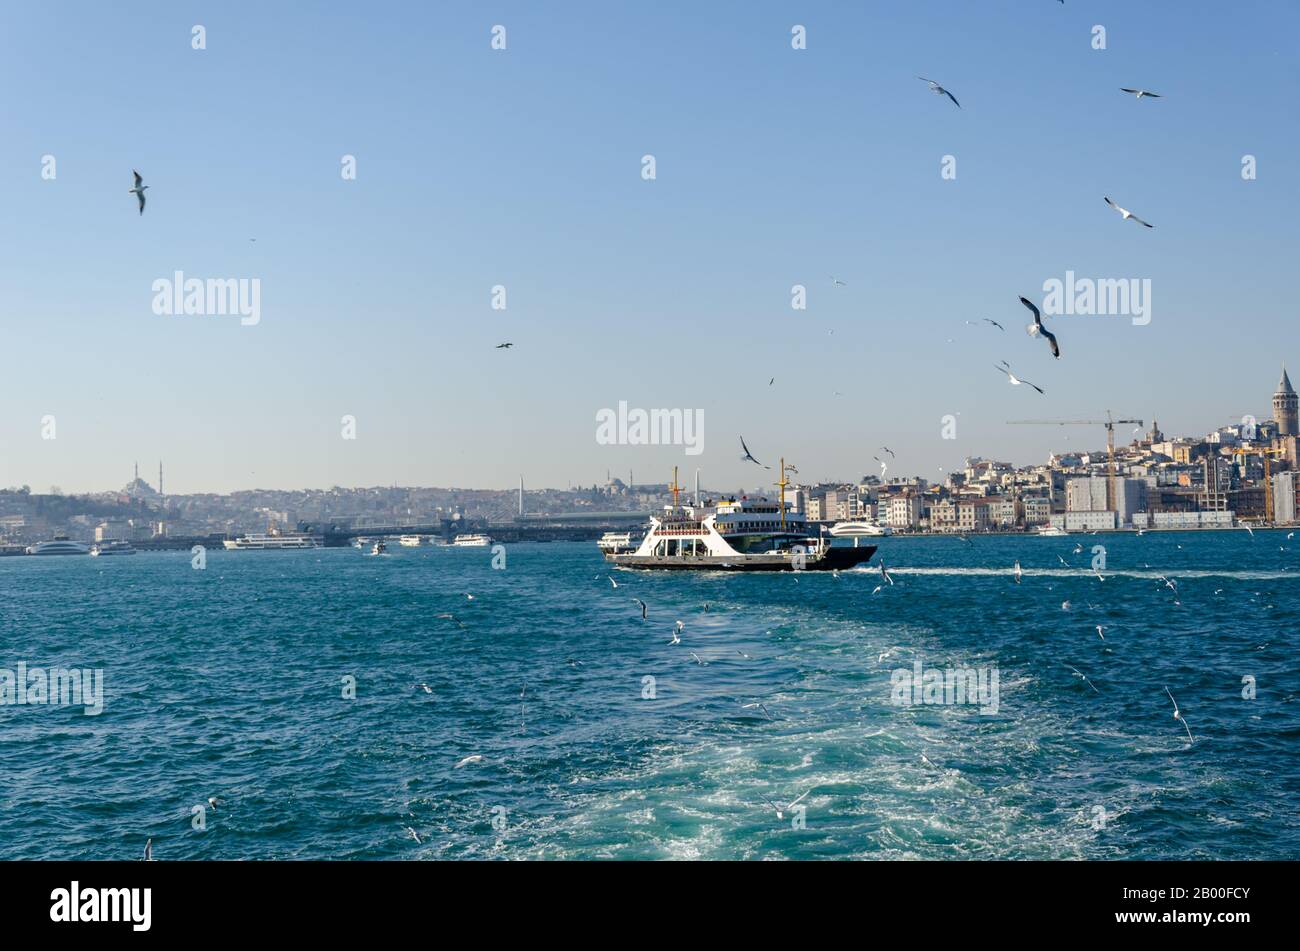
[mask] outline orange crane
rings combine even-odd
[[[1008,424],[1023,425],[1057,425],[1061,426],[1072,425],[1104,426],[1107,432],[1108,468],[1107,495],[1107,509],[1116,512],[1117,495],[1115,459],[1114,427],[1118,424],[1134,424],[1140,427],[1145,424],[1143,420],[1134,418],[1114,419],[1111,410],[1106,410],[1107,419],[1103,421],[1099,420],[1024,420],[1008,421]]]
[[[1234,455],[1241,456],[1257,454],[1263,456],[1265,475],[1265,524],[1272,524],[1274,520],[1274,513],[1271,474],[1271,456],[1287,454],[1284,449],[1276,448],[1233,447],[1230,452]]]

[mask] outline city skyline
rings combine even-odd
[[[739,437],[768,465],[783,455],[811,475],[869,475],[875,446],[890,445],[903,472],[933,477],[975,454],[1029,465],[1086,437],[1005,423],[1025,417],[1095,418],[1108,408],[1187,435],[1270,414],[1267,392],[1291,343],[1288,256],[1300,193],[1284,162],[1300,148],[1300,131],[1285,121],[1298,86],[1282,39],[1300,26],[1300,12],[1283,3],[1249,3],[1230,14],[1196,3],[1180,18],[1103,1],[1092,5],[943,5],[946,30],[935,33],[930,9],[789,8],[614,10],[582,3],[558,12],[507,3],[490,13],[400,5],[369,12],[324,11],[305,29],[294,12],[240,4],[202,13],[164,6],[129,20],[87,4],[70,31],[63,10],[8,10],[0,78],[31,92],[10,105],[0,163],[12,188],[3,274],[8,407],[0,422],[0,483],[91,493],[119,485],[135,461],[166,459],[172,494],[339,485],[437,485],[511,489],[518,479],[552,488],[607,469],[665,482],[674,464],[702,468],[716,486],[754,482]],[[1150,281],[1149,324],[1127,317],[1050,317],[1063,359],[1025,335],[1021,294],[1042,303],[1047,283],[1069,277]],[[702,453],[687,457],[679,447],[600,445],[596,414],[619,404],[704,411]],[[156,314],[154,283],[174,276],[261,281],[260,320]],[[1042,397],[994,372],[1000,359],[1047,391]],[[144,215],[127,192],[135,168],[151,187]],[[1157,225],[1149,231],[1117,218],[1104,195]],[[916,75],[935,77],[962,102],[934,98]],[[1156,89],[1165,98],[1135,100],[1119,87]],[[806,288],[807,310],[791,309],[793,286]],[[806,49],[791,48],[792,26],[806,26]],[[508,28],[506,49],[491,48],[496,24]],[[1243,157],[1258,159],[1258,178],[1243,179]],[[508,293],[506,310],[492,310],[494,287]],[[343,417],[354,418],[356,439],[340,438]],[[656,178],[643,179],[643,156],[655,156]],[[193,25],[205,26],[205,48],[191,46]],[[1106,27],[1106,49],[1094,49],[1094,25]],[[356,159],[355,180],[339,175],[345,157]],[[956,179],[942,178],[944,157],[955,157]],[[942,439],[945,416],[956,420],[956,439]]]

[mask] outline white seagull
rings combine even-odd
[[[138,171],[133,170],[134,182],[134,187],[128,190],[128,193],[136,194],[138,199],[139,213],[141,216],[145,208],[146,198],[144,191],[150,187],[142,184],[142,178]]]
[[[1131,212],[1118,205],[1108,197],[1103,197],[1106,203],[1120,214],[1124,220],[1132,220],[1150,229],[1154,226],[1138,217]]]
[[[917,76],[917,78],[928,83],[932,92],[938,95],[945,95],[960,109],[960,104],[952,94],[945,88],[936,82],[923,77]]]
[[[153,861],[152,852],[152,839],[151,837],[147,839],[146,846],[144,847],[143,860],[147,862]]]
[[[1017,560],[1014,565],[1013,571],[1014,579],[1017,584],[1020,584],[1023,572],[1019,561]]]
[[[1011,385],[1027,385],[1041,394],[1045,394],[1044,389],[1029,381],[1020,379],[1013,374],[1009,368],[1009,365],[1003,366],[995,366],[995,368],[1006,375]]]
[[[1173,715],[1174,719],[1180,722],[1184,727],[1191,742],[1195,741],[1186,722],[1180,711],[1176,702],[1168,688],[1166,686],[1166,691],[1169,696],[1174,707]]]
[[[767,802],[776,812],[778,820],[784,819],[784,812],[792,809],[812,792],[817,787],[813,787],[785,806],[781,806],[764,797]]]
[[[1075,674],[1091,687],[1096,692],[1100,692],[1090,680],[1081,672],[1072,666],[1067,664],[1066,666],[1070,668]]]
[[[1121,91],[1135,96],[1139,100],[1144,97],[1155,98],[1162,98],[1161,95],[1149,91],[1124,87],[1120,87]]]
[[[459,769],[471,764],[482,762],[484,758],[482,755],[476,754],[465,757],[459,761],[454,768]]]

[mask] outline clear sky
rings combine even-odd
[[[1265,419],[1283,361],[1300,370],[1296,282],[1300,6],[1291,0],[808,2],[7,4],[0,13],[0,170],[8,187],[0,228],[0,484],[87,491],[124,485],[136,460],[151,481],[162,457],[170,492],[388,484],[561,487],[634,471],[638,481],[667,481],[675,462],[719,488],[770,476],[739,460],[739,435],[764,463],[783,453],[808,478],[860,478],[883,443],[896,451],[889,474],[939,476],[976,453],[1028,464],[1057,449],[1102,445],[1101,430],[1006,426],[1012,418],[1095,418],[1108,408],[1197,435],[1250,413]],[[1054,317],[1062,360],[1026,333],[1020,294],[1041,301],[1044,280],[1077,276],[1151,279],[1153,319]],[[704,453],[687,457],[680,447],[598,445],[595,414],[623,399],[633,407],[703,409]],[[261,321],[154,314],[152,283],[179,270],[191,277],[260,279]],[[1011,386],[992,366],[1002,358],[1047,393]],[[134,167],[151,187],[143,218],[128,191]],[[1109,210],[1105,194],[1157,226],[1148,231]],[[917,74],[943,82],[963,108],[930,93]],[[808,286],[808,310],[790,308],[795,283]],[[1166,98],[1135,100],[1118,86],[1150,88]],[[807,50],[791,49],[792,25],[807,26]],[[507,50],[490,48],[492,25],[506,26]],[[356,416],[357,439],[341,439],[342,415]],[[1257,156],[1258,180],[1241,178],[1245,154]],[[507,310],[490,308],[495,284],[507,287]],[[206,27],[206,50],[191,49],[192,25]],[[957,418],[957,439],[941,439],[943,415]],[[940,177],[942,156],[956,157],[956,180]],[[356,180],[340,176],[343,155],[356,156]],[[644,154],[655,155],[657,179],[642,180]],[[1105,26],[1107,50],[1092,49],[1094,24]],[[42,179],[42,156],[55,156],[57,178]],[[42,440],[43,416],[56,417],[56,439]],[[967,326],[989,316],[1007,329]]]

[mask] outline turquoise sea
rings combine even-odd
[[[142,553],[131,558],[0,558],[0,669],[102,668],[103,710],[96,716],[73,704],[0,705],[0,859],[136,859],[150,837],[155,859],[583,859],[1032,858],[1085,859],[1300,858],[1300,541],[1279,530],[1030,538],[888,538],[881,545],[894,585],[872,566],[850,572],[761,575],[608,571],[593,544],[511,544],[499,570],[489,549],[398,548],[376,558],[350,548],[295,552],[208,552],[206,569],[194,570],[189,553]],[[920,668],[997,674],[997,712],[968,703],[900,705],[894,682]],[[1093,545],[1105,546],[1105,569],[1093,571]]]

